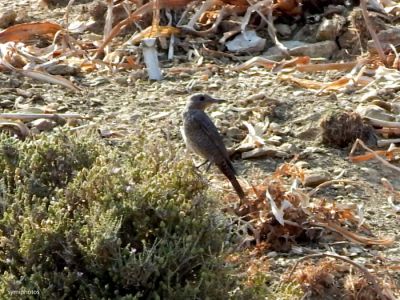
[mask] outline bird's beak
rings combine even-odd
[[[222,103],[226,102],[226,100],[217,98],[211,98],[211,101],[214,103]]]

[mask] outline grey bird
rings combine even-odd
[[[183,128],[182,132],[187,148],[205,159],[209,162],[215,164],[224,175],[228,178],[239,197],[242,202],[245,198],[245,194],[242,188],[236,178],[236,172],[233,166],[226,148],[223,142],[222,138],[213,122],[204,111],[211,104],[224,102],[224,100],[214,98],[207,94],[195,94],[190,96],[183,111]]]

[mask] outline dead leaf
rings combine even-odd
[[[40,22],[36,23],[30,23],[18,24],[10,27],[0,32],[0,43],[5,43],[10,41],[19,42],[30,40],[36,36],[51,38],[53,38],[58,31],[62,30],[61,26],[57,24],[49,22]]]

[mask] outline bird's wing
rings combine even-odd
[[[199,111],[194,114],[193,113],[193,118],[198,125],[199,127],[202,131],[208,137],[210,142],[215,145],[215,146],[224,157],[230,164],[230,160],[229,155],[225,146],[223,142],[222,138],[213,122],[211,120],[204,112]]]

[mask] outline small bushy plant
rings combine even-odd
[[[38,291],[40,299],[227,299],[230,291],[237,288],[237,282],[228,267],[224,264],[221,251],[227,241],[226,220],[205,194],[206,186],[196,173],[190,161],[176,155],[176,151],[159,140],[155,141],[139,136],[132,138],[130,144],[118,147],[108,145],[91,133],[79,136],[63,133],[57,133],[23,142],[6,136],[0,136],[0,268],[2,275],[0,282],[0,299],[37,299],[38,295],[14,294],[10,291],[31,290]]]

